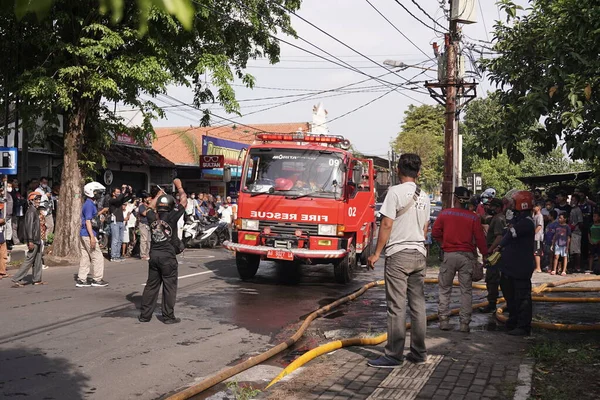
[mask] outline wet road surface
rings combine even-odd
[[[147,264],[137,259],[118,264],[106,262],[105,277],[111,284],[106,288],[74,288],[75,267],[44,269],[44,278],[50,285],[10,289],[10,279],[0,281],[0,398],[39,399],[155,399],[199,380],[286,339],[294,333],[303,317],[316,309],[352,292],[364,284],[383,277],[383,259],[374,271],[360,270],[350,285],[335,284],[332,266],[303,266],[300,281],[295,285],[286,284],[286,273],[274,263],[262,262],[256,277],[251,283],[239,280],[232,254],[220,249],[187,251],[180,257],[179,280],[176,313],[183,323],[167,326],[155,318],[145,325],[137,321],[142,293],[147,274]],[[364,295],[315,321],[297,345],[268,361],[268,365],[282,367],[307,350],[327,341],[364,334],[377,335],[386,331],[385,290],[379,287],[370,290]],[[538,304],[534,305],[534,314],[543,314],[551,319],[570,314],[578,319],[584,315],[573,314],[574,310],[597,310],[598,305]],[[487,314],[473,313],[472,331],[498,329],[495,319]],[[437,285],[426,285],[427,314],[437,312]],[[484,299],[485,291],[473,290],[474,303]],[[459,289],[454,288],[452,307],[458,307]],[[428,329],[437,329],[437,323],[430,323]],[[155,313],[160,316],[160,304]]]
[[[178,297],[175,312],[183,321],[175,325],[164,325],[156,318],[145,324],[136,321],[147,274],[147,264],[136,259],[116,264],[105,262],[105,279],[111,284],[105,288],[75,288],[74,281],[75,267],[55,267],[43,271],[43,278],[50,283],[45,286],[28,286],[18,289],[10,288],[10,279],[0,280],[0,398],[39,399],[154,399],[217,371],[250,353],[265,349],[303,316],[323,304],[347,294],[368,281],[378,279],[382,274],[381,270],[359,274],[353,283],[345,286],[334,283],[332,266],[306,266],[298,285],[283,285],[280,268],[270,262],[262,262],[254,282],[243,282],[239,279],[232,254],[222,249],[210,250],[188,250],[180,257]],[[160,304],[155,313],[160,316]]]

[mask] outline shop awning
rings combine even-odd
[[[563,173],[548,175],[539,176],[519,177],[517,179],[526,184],[530,186],[539,186],[552,183],[556,183],[576,181],[580,181],[589,179],[592,175],[592,171],[582,171],[580,172],[573,172]]]
[[[105,153],[106,161],[109,163],[118,163],[124,165],[144,166],[145,165],[153,167],[175,168],[175,164],[168,160],[155,150],[151,148],[146,148],[122,145],[113,145]]]

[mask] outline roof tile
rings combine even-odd
[[[202,151],[202,137],[207,136],[248,144],[253,144],[256,133],[294,133],[300,130],[307,133],[310,129],[310,122],[297,122],[295,123],[280,123],[262,124],[207,127],[171,127],[155,128],[156,138],[153,143],[153,148],[170,161],[178,165],[197,165]]]

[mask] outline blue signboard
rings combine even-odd
[[[223,155],[225,166],[230,166],[232,179],[239,179],[241,172],[241,166],[244,160],[246,154],[247,144],[212,137],[208,136],[204,136],[202,146],[202,155]],[[212,169],[206,169],[202,170],[202,178],[206,180],[211,180],[220,181],[223,177],[223,169],[219,168]]]
[[[17,173],[18,150],[14,147],[0,147],[0,175],[16,175]]]
[[[221,139],[208,136],[204,136],[202,146],[202,155],[223,155],[224,159],[225,165],[239,165],[243,162],[246,151],[245,150],[248,146],[247,144]]]

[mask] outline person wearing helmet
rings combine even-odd
[[[97,182],[90,182],[84,186],[84,194],[86,198],[81,213],[80,244],[80,261],[78,275],[76,282],[76,287],[105,287],[109,284],[103,279],[104,269],[104,259],[98,242],[96,238],[97,233],[94,227],[94,222],[98,212],[96,202],[103,198],[105,191],[105,187],[101,184]],[[88,275],[91,271],[92,276],[92,280],[88,281]]]
[[[512,225],[505,234],[498,248],[501,253],[501,257],[498,263],[501,273],[500,285],[506,301],[509,317],[506,325],[509,335],[518,336],[528,336],[531,330],[532,310],[531,287],[531,278],[535,269],[534,250],[535,224],[532,217],[534,199],[532,192],[520,190],[512,193],[510,202],[513,212]]]
[[[449,308],[451,297],[454,277],[458,273],[461,295],[460,320],[460,331],[466,333],[470,331],[469,325],[471,320],[472,308],[472,278],[473,270],[477,262],[476,247],[485,259],[488,252],[480,217],[474,213],[467,210],[471,193],[466,187],[456,187],[454,192],[456,208],[442,210],[435,222],[432,232],[432,236],[436,241],[441,242],[444,253],[444,259],[440,268],[438,281],[439,287],[439,302],[438,311],[441,330],[450,330],[449,318],[450,314]]]
[[[167,195],[160,189],[148,207],[147,216],[151,232],[151,243],[148,278],[142,297],[141,312],[138,318],[139,322],[150,322],[156,305],[161,284],[163,293],[162,302],[162,322],[166,324],[174,324],[182,321],[174,316],[174,307],[176,299],[178,272],[178,263],[176,255],[183,251],[183,245],[177,234],[177,223],[184,213],[188,200],[185,192],[179,179],[175,179],[173,183],[179,197],[179,203],[177,209],[173,196]]]
[[[28,251],[26,254],[26,258],[21,267],[13,277],[13,287],[17,288],[22,287],[27,283],[22,279],[24,279],[31,267],[32,269],[32,281],[33,285],[42,285],[47,283],[42,280],[42,268],[41,235],[40,219],[38,210],[40,203],[42,197],[40,193],[33,191],[27,197],[29,206],[24,219],[24,229],[25,243],[27,243]]]

